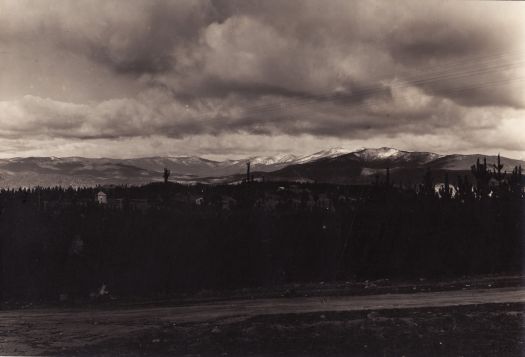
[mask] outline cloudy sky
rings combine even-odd
[[[287,153],[305,154],[331,147],[355,148],[388,146],[409,150],[475,153],[500,153],[517,158],[525,158],[525,2],[408,2],[275,0],[188,1],[0,0],[0,156],[47,156],[128,157],[188,154],[216,158]]]

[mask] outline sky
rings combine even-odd
[[[307,154],[332,147],[354,148],[387,146],[405,150],[443,153],[501,153],[512,158],[525,159],[525,3],[511,2],[296,0],[163,1],[147,0],[44,0],[40,1],[0,0],[0,157],[41,156],[130,157],[194,155],[215,159],[288,153]]]

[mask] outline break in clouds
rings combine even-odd
[[[422,2],[282,1],[57,1],[7,1],[0,1],[0,148],[2,156],[51,155],[111,156],[115,157],[190,154],[215,157],[288,151],[306,153],[331,146],[394,146],[402,149],[447,152],[500,152],[519,158],[525,157],[525,109],[524,82],[525,4],[492,2]]]

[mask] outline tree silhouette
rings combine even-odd
[[[455,197],[460,200],[464,201],[469,199],[472,198],[472,184],[470,183],[467,175],[464,175],[463,180],[462,177],[458,175],[457,178],[457,192]]]
[[[480,161],[478,157],[476,164],[471,166],[471,171],[476,180],[476,185],[475,190],[476,198],[481,198],[488,194],[488,186],[490,178],[490,171],[487,170],[486,158],[484,158],[483,164],[480,164]]]
[[[512,172],[510,177],[509,182],[510,189],[513,195],[517,197],[521,197],[522,193],[523,185],[522,168],[520,164],[519,166],[515,166]]]
[[[432,172],[428,166],[427,169],[423,178],[423,182],[420,186],[420,195],[424,196],[425,197],[433,197],[435,196],[435,192],[434,188]]]
[[[501,173],[501,171],[504,166],[500,161],[500,155],[498,152],[497,160],[497,164],[495,164],[493,165],[495,170],[495,177],[500,181],[504,178],[504,174]]]
[[[164,169],[163,175],[164,181],[164,183],[167,183],[168,181],[169,175],[170,177],[171,171],[169,169],[165,168]]]

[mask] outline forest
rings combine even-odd
[[[0,300],[56,300],[61,296],[70,299],[87,299],[105,285],[112,297],[156,296],[213,289],[277,286],[297,282],[344,281],[353,279],[438,277],[521,271],[524,251],[525,209],[521,168],[515,168],[510,176],[489,168],[478,160],[470,177],[433,177],[430,170],[420,179],[421,183],[416,189],[396,187],[390,183],[388,171],[373,184],[356,186],[308,183],[272,182],[252,182],[248,179],[238,185],[182,185],[166,181],[138,187],[126,186],[83,188],[37,188],[0,191]],[[108,201],[98,200],[98,192],[103,192]],[[436,187],[435,180],[444,181],[443,185]]]

